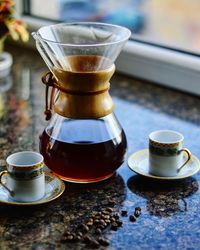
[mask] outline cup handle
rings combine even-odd
[[[177,172],[180,172],[184,166],[188,163],[191,158],[191,153],[187,148],[183,148],[179,151],[182,152],[184,152],[182,151],[186,152],[186,153],[188,157],[186,161],[184,162],[182,166],[178,168]]]
[[[14,196],[14,192],[8,188],[5,184],[2,183],[2,178],[4,174],[8,174],[8,171],[5,170],[5,171],[0,172],[0,184],[9,192],[11,196]]]

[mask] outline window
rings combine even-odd
[[[128,27],[132,32],[131,40],[121,54],[117,62],[117,67],[119,71],[156,82],[191,92],[196,94],[200,94],[200,61],[198,57],[200,53],[200,20],[199,16],[200,6],[200,1],[196,0],[169,0],[165,1],[157,0],[122,0],[124,1],[108,0],[48,0],[48,6],[46,1],[36,0],[24,0],[23,8],[22,12],[26,20],[41,20],[37,23],[44,24],[42,20],[58,22],[85,21],[95,21],[112,23],[122,25]]]

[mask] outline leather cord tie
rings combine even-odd
[[[52,109],[54,101],[55,95],[55,91],[56,89],[62,92],[67,94],[78,95],[87,95],[85,96],[92,95],[96,95],[101,94],[109,90],[110,86],[109,82],[108,85],[108,87],[102,90],[95,91],[91,92],[86,92],[74,90],[65,89],[64,87],[59,85],[56,80],[52,73],[50,71],[43,75],[41,79],[44,84],[46,85],[45,98],[45,110],[44,114],[46,115],[46,120],[50,120],[52,116]],[[49,87],[52,87],[50,98],[50,104],[49,101]]]
[[[45,110],[44,114],[46,115],[46,120],[50,120],[52,116],[52,109],[54,97],[55,91],[55,86],[54,88],[55,82],[56,81],[52,73],[50,71],[48,72],[47,73],[43,75],[41,79],[44,84],[46,85],[45,94]],[[49,87],[52,87],[50,98],[50,105],[49,103],[49,99],[48,101],[49,95]]]

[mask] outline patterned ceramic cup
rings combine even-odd
[[[45,192],[45,179],[43,169],[43,156],[37,152],[26,151],[20,152],[12,154],[6,159],[7,165],[7,171],[2,171],[0,174],[0,182],[3,187],[8,191],[12,200],[24,202],[28,202],[35,201],[40,199],[44,196]],[[3,183],[2,178],[3,175],[7,175],[6,182],[7,183]]]
[[[175,131],[167,130],[158,130],[160,131],[155,131],[150,134],[149,137],[149,172],[154,175],[167,177],[176,176],[181,169],[187,164],[191,157],[191,154],[189,150],[185,148],[183,148],[183,143],[184,139],[183,135]],[[187,156],[186,160],[183,159],[183,153],[185,152]]]

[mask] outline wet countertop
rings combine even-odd
[[[185,146],[191,150],[194,155],[200,158],[200,101],[199,97],[160,87],[147,82],[115,74],[111,81],[111,93],[115,102],[115,112],[126,133],[129,147],[126,160],[114,176],[110,179],[101,183],[88,185],[79,185],[66,183],[66,191],[61,197],[47,205],[28,207],[7,206],[0,203],[0,249],[81,249],[85,248],[114,249],[199,249],[200,243],[200,220],[199,209],[200,205],[199,190],[200,172],[186,179],[174,181],[157,181],[139,176],[130,170],[127,165],[127,159],[132,153],[148,147],[148,135],[151,131],[159,129],[172,129],[183,133],[185,138]],[[40,80],[42,73],[47,70],[37,52],[26,49],[14,48],[8,48],[14,57],[12,74],[0,83],[0,163],[1,169],[5,169],[5,158],[11,153],[23,150],[38,150],[38,138],[46,124],[43,114],[44,104],[44,88]],[[88,244],[86,240],[77,239],[73,241],[66,240],[66,236],[70,233],[75,236],[78,225],[83,223],[96,212],[102,213],[106,209],[112,209],[114,214],[118,213],[122,226],[114,228],[107,227],[100,236],[94,233],[92,229],[84,234],[89,236],[93,243]],[[141,208],[141,214],[135,222],[130,221],[129,216],[134,214],[135,208]],[[107,240],[105,246],[96,244],[99,237],[103,237]],[[121,216],[121,210],[127,211],[128,216]]]

